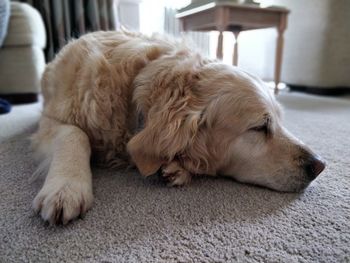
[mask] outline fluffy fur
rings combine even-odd
[[[68,44],[46,68],[42,81],[42,89],[44,97],[44,109],[38,132],[33,137],[33,145],[39,155],[49,166],[44,185],[34,200],[33,205],[43,218],[51,223],[60,222],[66,223],[89,209],[93,200],[91,179],[90,158],[99,165],[117,167],[135,163],[141,174],[147,176],[155,173],[160,169],[171,185],[182,185],[189,182],[193,175],[224,175],[233,177],[240,181],[258,184],[282,191],[294,191],[302,189],[323,170],[324,164],[314,156],[309,149],[285,130],[281,124],[281,112],[279,106],[262,81],[237,68],[223,64],[218,61],[206,59],[182,43],[156,36],[148,37],[138,34],[122,32],[98,32],[86,35]],[[141,119],[144,127],[139,128]]]

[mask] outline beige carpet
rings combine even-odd
[[[35,169],[27,137],[34,129],[40,112],[40,105],[15,107],[10,115],[0,116],[0,213],[0,262],[328,262],[350,262],[350,100],[326,98],[289,93],[284,93],[279,98],[285,108],[286,124],[294,133],[310,145],[328,161],[328,169],[303,194],[284,194],[257,187],[240,184],[228,179],[203,178],[195,180],[190,186],[178,189],[165,187],[157,177],[146,179],[134,172],[126,173],[109,170],[94,170],[94,186],[95,200],[93,209],[83,219],[77,220],[65,227],[45,225],[31,210],[31,202],[41,184],[29,184],[28,179]]]

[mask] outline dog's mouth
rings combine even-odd
[[[274,184],[269,185],[265,185],[266,187],[279,192],[300,193],[304,191],[313,181],[315,181],[325,168],[325,164],[324,162],[322,167],[317,167],[311,172],[307,169],[311,169],[312,168],[305,169],[301,169],[301,171],[299,175],[293,176],[289,176],[283,183],[281,182],[277,182]],[[312,173],[311,175],[309,174]]]
[[[260,187],[265,188],[279,192],[296,193],[300,193],[304,191],[322,172],[325,168],[325,163],[323,162],[321,167],[321,164],[317,164],[317,166],[313,168],[309,168],[305,169],[304,166],[299,167],[298,172],[294,170],[280,170],[278,174],[268,176],[268,175],[248,179],[244,177],[235,176],[224,174],[219,175],[230,178],[236,181],[241,183],[248,184]],[[312,176],[309,174],[312,173]]]
[[[298,168],[299,172],[291,171],[281,171],[279,175],[275,177],[274,182],[265,184],[260,184],[266,187],[280,192],[286,192],[295,193],[302,192],[325,170],[326,166],[326,162],[319,156],[315,154],[308,154],[303,160],[303,161]]]

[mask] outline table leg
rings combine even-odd
[[[278,94],[278,85],[280,82],[281,71],[282,59],[283,46],[284,42],[283,34],[284,33],[279,31],[278,33],[276,50],[275,67],[275,94]]]
[[[222,60],[223,58],[223,33],[221,30],[219,33],[218,39],[217,50],[216,54],[217,58]]]
[[[278,34],[277,39],[276,53],[275,62],[275,94],[277,95],[279,90],[278,89],[278,84],[280,83],[281,75],[282,59],[283,51],[284,39],[283,35],[286,28],[287,20],[287,16],[285,15],[284,14],[281,18],[279,27],[277,29]]]
[[[237,66],[238,64],[238,56],[239,58],[238,49],[238,39],[240,32],[241,31],[233,31],[233,32],[235,39],[234,47],[233,60],[233,65]]]

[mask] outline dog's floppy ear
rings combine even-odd
[[[188,112],[185,114],[183,110],[180,112],[169,112],[163,111],[155,113],[146,124],[144,129],[134,136],[129,142],[127,146],[128,151],[133,161],[136,165],[142,175],[147,176],[153,174],[164,164],[173,160],[175,156],[182,153],[192,144],[197,131],[201,114],[194,112]]]
[[[186,68],[181,64],[158,74],[156,78],[146,78],[138,83],[136,94],[134,98],[145,119],[145,127],[129,141],[127,147],[129,154],[141,173],[146,176],[153,174],[164,164],[168,163],[178,156],[183,154],[191,145],[198,130],[202,114],[203,106],[194,90],[200,75],[193,68],[193,63],[189,63]]]

